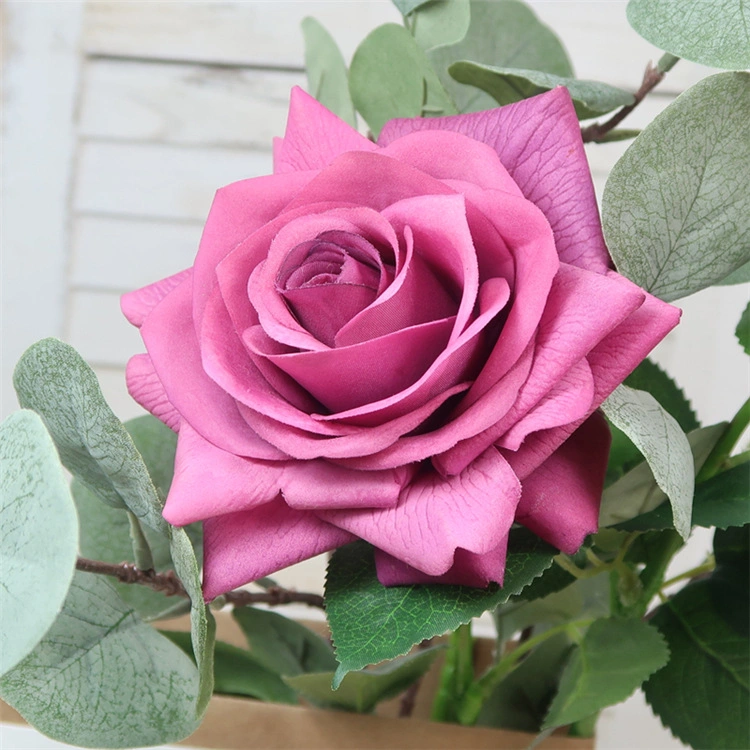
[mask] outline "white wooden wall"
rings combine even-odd
[[[95,368],[111,405],[123,420],[141,412],[125,392],[123,373],[128,356],[142,350],[140,338],[120,315],[118,295],[190,265],[214,191],[227,182],[271,172],[271,137],[283,133],[290,86],[304,83],[301,18],[313,14],[331,30],[348,59],[360,39],[377,24],[401,19],[389,0],[237,0],[233,2],[124,2],[69,0],[65,2],[11,0],[3,5],[3,43],[2,412],[17,408],[10,381],[13,366],[25,347],[43,336],[56,335],[72,343]],[[680,303],[685,309],[683,323],[660,347],[656,358],[676,374],[706,422],[728,417],[748,395],[748,363],[730,334],[748,297],[747,286],[704,291]],[[646,62],[661,54],[631,31],[625,20],[625,0],[531,0],[536,12],[559,33],[571,51],[577,74],[636,90]],[[635,706],[635,721],[629,713],[606,713],[600,732],[600,748],[677,747],[642,707]],[[628,126],[643,127],[679,93],[711,71],[683,61],[628,121]],[[587,147],[599,193],[609,170],[628,144]],[[321,564],[294,569],[283,579],[299,586],[321,585]],[[630,734],[634,720],[647,735]]]

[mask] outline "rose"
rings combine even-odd
[[[573,552],[596,527],[610,435],[597,407],[677,322],[679,313],[611,270],[576,117],[567,90],[561,89],[491,111],[443,118],[392,121],[385,126],[377,145],[365,139],[300,90],[293,90],[287,132],[275,145],[275,174],[233,184],[217,192],[193,268],[123,297],[123,312],[140,329],[149,354],[132,358],[126,371],[130,393],[143,405],[179,433],[175,475],[163,515],[175,525],[204,520],[205,593],[208,598],[359,537],[375,545],[379,578],[386,584],[437,581],[482,586],[502,579],[509,528],[518,521],[565,552]]]

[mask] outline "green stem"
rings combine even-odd
[[[680,58],[669,53],[665,53],[658,62],[656,67],[659,72],[663,74],[670,71],[674,66],[678,61],[679,63]]]
[[[694,578],[708,572],[712,572],[716,567],[716,562],[714,556],[710,555],[706,561],[700,565],[695,567],[664,582],[659,589],[662,591],[668,587],[676,583]]]
[[[130,534],[134,556],[134,561],[137,568],[144,571],[153,570],[155,568],[151,549],[140,523],[138,519],[132,512],[128,511],[129,526]]]
[[[704,482],[719,472],[728,458],[750,422],[750,398],[740,408],[707,458],[696,478],[696,483]]]
[[[516,668],[524,656],[539,645],[551,637],[563,632],[571,632],[587,626],[594,622],[593,618],[574,621],[556,626],[526,641],[502,658],[468,689],[457,707],[456,714],[459,722],[464,725],[473,725],[476,721],[484,703],[497,685]]]
[[[664,543],[655,558],[648,563],[640,575],[643,585],[643,593],[638,604],[631,610],[634,616],[643,617],[646,612],[651,601],[662,589],[665,572],[674,555],[684,544],[682,539],[675,530],[670,533],[665,532],[665,538]]]
[[[433,702],[431,717],[432,721],[452,722],[456,721],[456,707],[466,691],[473,682],[473,640],[471,634],[471,623],[460,626],[451,634],[444,664],[441,672],[439,686]]]

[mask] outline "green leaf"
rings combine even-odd
[[[740,344],[745,352],[750,355],[750,302],[748,304],[743,312],[735,331],[735,334]]]
[[[550,707],[543,728],[568,724],[585,718],[608,706],[624,700],[651,675],[666,664],[669,658],[669,652],[659,632],[649,624],[636,619],[609,618],[595,621],[588,629],[581,643],[573,652],[563,672],[558,691]]]
[[[504,602],[520,591],[552,564],[552,559],[557,551],[524,529],[512,529],[510,537],[503,588],[492,585],[487,589],[448,585],[423,585],[384,587],[377,579],[372,548],[363,542],[357,542],[338,549],[329,563],[326,585],[327,614],[339,665],[334,682],[336,688],[347,672],[407,653],[411,647],[425,639],[450,631]]]
[[[658,485],[667,496],[672,506],[675,528],[685,540],[689,536],[695,473],[694,464],[690,443],[677,422],[650,394],[620,385],[601,406],[607,417],[630,438],[646,459]]]
[[[386,24],[376,28],[364,39],[355,52],[350,66],[349,85],[351,96],[356,108],[362,115],[376,138],[385,123],[391,119],[399,117],[419,117],[427,107],[431,114],[454,114],[456,109],[437,77],[423,51],[405,28],[394,24]]]
[[[315,18],[307,17],[301,22],[305,45],[305,65],[307,73],[309,91],[314,98],[353,127],[357,127],[356,115],[349,91],[346,65],[343,57],[335,41],[328,31]]]
[[[721,473],[698,485],[695,492],[692,513],[692,525],[705,528],[716,527],[723,529],[750,524],[750,463],[746,463]],[[652,511],[633,518],[616,527],[628,531],[638,531],[669,528],[673,526],[671,508],[668,503],[663,503]]]
[[[714,283],[717,285],[732,285],[750,282],[750,261],[734,271],[724,278]]]
[[[638,129],[631,129],[619,128],[607,132],[602,136],[594,140],[593,142],[602,144],[607,143],[633,139],[639,136],[642,131]]]
[[[100,576],[80,572],[75,575],[62,611],[46,635],[29,656],[0,680],[0,696],[41,732],[59,741],[82,747],[129,748],[175,742],[191,734],[196,729],[195,708],[198,680],[194,664],[183,652],[138,618],[134,611],[121,601],[112,587]]]
[[[269,702],[295,704],[299,702],[294,690],[290,688],[276,672],[270,670],[250,653],[243,649],[218,640],[215,644],[214,673],[214,691],[221,694],[245,696]],[[194,657],[190,634],[182,631],[170,631],[160,630],[162,634],[178,646],[193,659]]]
[[[476,87],[488,93],[498,104],[503,105],[519,101],[548,91],[559,86],[565,86],[569,92],[579,119],[589,119],[609,112],[615,109],[632,104],[635,100],[633,94],[603,83],[562,77],[540,71],[503,67],[498,67],[467,61],[459,61],[449,66],[449,74],[458,82]]]
[[[170,551],[177,575],[185,588],[191,600],[190,614],[192,647],[198,668],[200,680],[198,699],[196,705],[196,712],[199,719],[204,714],[213,691],[213,666],[216,625],[214,617],[203,599],[201,584],[201,571],[190,539],[185,529],[170,526]]]
[[[129,508],[139,520],[164,535],[168,535],[168,525],[161,515],[163,502],[154,485],[145,464],[128,433],[104,400],[95,374],[73,348],[56,339],[49,338],[36,343],[24,353],[14,372],[14,383],[21,405],[40,414],[55,442],[62,462],[69,471],[112,507]]]
[[[669,375],[650,359],[646,359],[625,379],[625,386],[650,393],[669,414],[674,417],[682,430],[687,433],[700,428],[700,424],[690,402],[686,397],[683,391]]]
[[[5,674],[31,652],[53,623],[62,607],[75,569],[78,547],[78,525],[76,512],[54,444],[41,419],[32,411],[19,411],[9,416],[0,426],[0,618],[0,675]]]
[[[248,642],[249,647],[255,658],[269,669],[282,675],[291,676],[306,672],[325,672],[335,670],[338,664],[331,647],[324,639],[309,629],[291,619],[270,611],[249,607],[240,607],[233,610],[233,616],[242,630]]]
[[[714,535],[714,555],[717,566],[710,578],[712,599],[719,615],[736,630],[747,638],[750,634],[750,524],[742,527],[733,527],[725,530],[717,529]]]
[[[367,670],[348,672],[335,691],[331,687],[335,672],[301,674],[284,678],[286,682],[315,705],[364,713],[369,713],[380,701],[397,696],[427,672],[443,648],[435,647],[401,657]]]
[[[514,670],[498,684],[484,704],[477,720],[477,725],[494,727],[536,733],[540,731],[542,723],[557,689],[559,679],[572,645],[570,639],[564,634],[559,634],[541,644]]]
[[[750,67],[750,29],[744,0],[631,0],[627,8],[627,17],[630,24],[641,36],[656,46],[675,55],[707,66],[728,69],[741,69]]]
[[[427,51],[442,46],[456,43],[463,39],[469,29],[470,21],[470,5],[469,0],[434,0],[419,8],[410,18],[410,31],[421,48]]]
[[[750,692],[748,688],[750,668],[750,651],[747,634],[737,630],[719,614],[714,599],[711,579],[691,583],[657,609],[651,621],[666,638],[671,654],[670,662],[644,685],[645,696],[654,711],[678,739],[690,745],[708,750],[746,749],[750,728]]]
[[[516,68],[542,71],[562,77],[573,77],[573,70],[563,45],[551,29],[539,21],[531,8],[518,0],[470,0],[470,28],[461,41],[454,45],[440,47],[431,51],[429,55],[441,81],[461,112],[471,112],[495,107],[496,103],[492,97],[478,89],[458,83],[448,74],[448,68],[457,61],[470,60],[480,64],[502,68]]]
[[[393,3],[404,16],[411,14],[415,10],[432,2],[432,0],[393,0]]]
[[[725,73],[706,78],[683,94],[649,125],[615,165],[606,184],[603,197],[603,225],[607,244],[619,271],[640,286],[667,301],[678,299],[718,282],[750,260],[750,191],[746,190],[747,175],[750,170],[750,73]]]

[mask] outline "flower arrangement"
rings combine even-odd
[[[635,94],[598,82],[576,80],[559,39],[519,0],[395,0],[405,24],[379,26],[360,44],[348,68],[329,33],[312,18],[303,23],[310,92],[292,90],[286,133],[274,145],[274,173],[219,189],[192,267],[123,297],[122,312],[141,332],[146,352],[134,354],[126,370],[129,393],[152,414],[122,425],[105,403],[93,373],[72,347],[50,338],[30,347],[17,366],[14,381],[22,409],[0,425],[3,556],[0,593],[0,695],[44,734],[84,747],[130,747],[177,741],[196,730],[214,693],[367,712],[381,700],[405,693],[405,714],[426,671],[443,660],[431,717],[437,721],[590,737],[599,713],[642,686],[653,710],[680,740],[700,748],[742,748],[748,740],[749,453],[740,447],[750,403],[719,425],[701,426],[681,390],[647,355],[680,321],[673,301],[709,286],[749,280],[750,116],[750,50],[733,1],[714,2],[700,19],[681,1],[630,0],[627,14],[635,30],[666,51]],[[687,91],[640,133],[619,126],[682,57],[723,69]],[[324,597],[280,588],[269,575],[320,553],[330,553]],[[583,143],[634,140],[607,181],[600,217]],[[667,581],[666,568],[695,526],[716,528],[712,554],[704,564]],[[481,673],[474,671],[471,621],[491,611],[499,633],[495,661]],[[265,607],[294,601],[325,608],[333,642]],[[249,641],[247,650],[216,640],[213,610],[228,608]],[[740,345],[750,354],[749,307],[736,330]],[[190,613],[191,635],[171,631],[169,618]],[[501,40],[523,39],[521,57],[509,59]]]

